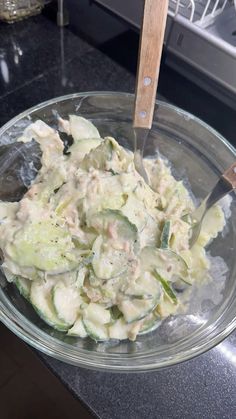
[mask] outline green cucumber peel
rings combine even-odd
[[[176,305],[178,302],[177,298],[169,282],[163,278],[161,276],[157,271],[158,270],[154,270],[153,272],[155,277],[161,284],[165,293],[169,298],[171,301],[172,302]]]
[[[161,235],[161,243],[160,247],[161,249],[165,249],[169,248],[170,232],[171,223],[170,220],[166,220],[168,221],[165,221]]]

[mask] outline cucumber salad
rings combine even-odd
[[[0,202],[0,246],[3,256],[2,268],[8,281],[14,282],[19,291],[32,305],[41,318],[52,327],[69,335],[84,338],[88,336],[96,341],[115,339],[121,340],[126,339],[135,340],[137,336],[154,330],[164,318],[183,310],[183,294],[190,294],[194,284],[200,284],[209,278],[210,262],[206,254],[205,247],[225,226],[224,214],[219,206],[214,206],[205,217],[201,233],[195,245],[190,249],[191,226],[187,217],[194,209],[193,201],[182,181],[177,181],[173,176],[168,162],[159,156],[143,159],[150,182],[149,186],[134,168],[133,153],[125,149],[112,137],[101,138],[97,128],[89,121],[79,116],[70,115],[67,121],[59,118],[59,131],[38,120],[27,127],[18,141],[27,142],[34,140],[39,143],[42,153],[41,168],[28,190],[19,202]],[[66,152],[63,137],[71,140]]]

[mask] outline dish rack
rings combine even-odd
[[[236,14],[235,5],[233,0],[170,0],[165,38],[165,44],[167,52],[166,57],[166,63],[176,70],[225,102],[232,107],[236,109]],[[108,9],[127,21],[133,26],[139,29],[141,23],[144,0],[129,0],[127,3],[119,0],[92,0],[96,3]]]

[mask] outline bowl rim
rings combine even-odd
[[[81,92],[64,95],[56,97],[40,103],[31,107],[20,113],[11,119],[6,123],[0,127],[0,135],[10,127],[16,122],[24,117],[28,116],[28,114],[34,111],[39,110],[49,105],[69,99],[74,99],[78,97],[95,96],[115,96],[113,95],[124,97],[134,98],[134,93],[123,92],[117,91],[88,91],[84,92]],[[216,130],[199,118],[187,111],[172,104],[162,100],[156,99],[155,104],[160,105],[167,108],[175,111],[179,114],[184,116],[197,122],[213,134],[220,138],[221,141],[236,155],[236,150],[232,144],[221,134]]]
[[[143,372],[152,371],[172,366],[186,361],[202,354],[218,344],[233,332],[236,327],[236,315],[225,328],[205,342],[194,347],[194,351],[187,350],[169,357],[162,359],[161,363],[154,360],[145,363],[145,355],[140,357],[140,354],[133,355],[129,354],[121,359],[129,363],[120,364],[116,362],[121,358],[119,354],[113,354],[110,358],[110,354],[97,352],[94,357],[91,351],[80,349],[75,352],[77,356],[72,358],[71,354],[65,350],[65,344],[69,349],[71,346],[53,338],[40,330],[40,329],[27,319],[12,305],[11,311],[7,310],[1,299],[0,302],[0,320],[15,334],[33,347],[47,355],[76,366],[102,371],[119,372]],[[125,92],[105,91],[89,91],[64,95],[42,102],[22,112],[3,125],[0,129],[0,136],[17,122],[31,113],[56,103],[81,97],[97,96],[117,96],[130,98],[134,98],[134,94]],[[218,132],[199,118],[184,110],[176,106],[160,100],[156,100],[156,104],[164,108],[170,109],[187,118],[195,121],[209,131],[215,136],[236,156],[236,149]],[[110,359],[110,364],[106,363]],[[141,358],[143,362],[139,362]]]

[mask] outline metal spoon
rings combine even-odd
[[[236,188],[236,161],[222,174],[215,186],[208,196],[203,200],[201,204],[190,216],[193,224],[192,231],[192,235],[189,242],[190,248],[192,247],[198,238],[201,230],[202,224],[204,217],[209,209],[224,196]]]
[[[134,158],[135,168],[148,184],[148,177],[143,164],[143,150],[150,130],[152,125],[156,94],[159,75],[160,64],[168,9],[168,0],[145,0],[142,27],[140,38],[138,72],[136,82],[136,86],[134,110],[133,120],[134,134]]]

